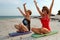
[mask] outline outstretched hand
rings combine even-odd
[[[54,0],[51,1],[54,2]]]
[[[18,6],[17,9],[20,9]]]
[[[37,4],[36,0],[34,0],[34,3]]]
[[[27,4],[25,3],[22,5],[25,6]]]
[[[55,0],[53,0],[53,1],[54,1]]]

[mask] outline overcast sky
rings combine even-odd
[[[22,11],[24,11],[23,8],[23,4],[26,3],[27,10],[28,9],[32,11],[32,15],[37,16],[40,14],[38,13],[34,4],[34,0],[0,0],[0,16],[20,16],[22,14],[18,11],[17,7],[20,7]],[[49,8],[51,4],[52,0],[36,0],[38,5],[41,10],[43,6],[47,6]],[[60,0],[55,0],[52,12],[52,14],[57,14],[58,10],[60,10]]]

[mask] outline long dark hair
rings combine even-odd
[[[46,10],[48,15],[49,11],[48,7],[44,6],[43,5],[42,12],[45,10]]]

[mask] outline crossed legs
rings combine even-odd
[[[16,25],[15,24],[15,28],[17,29],[17,32],[24,32],[29,31],[27,27],[21,23],[22,24]]]
[[[46,28],[33,28],[31,29],[34,33],[41,34],[45,34],[50,32],[51,31]],[[24,32],[29,31],[27,27],[21,23],[22,24],[16,25],[15,24],[15,28],[17,29],[17,32]]]
[[[32,30],[34,33],[41,34],[45,34],[51,32],[46,28],[32,28]]]

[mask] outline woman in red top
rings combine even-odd
[[[42,9],[42,11],[40,11],[38,5],[37,7],[37,2],[34,0],[35,5],[38,11],[42,18],[39,20],[41,20],[42,28],[32,28],[32,30],[34,33],[41,34],[45,34],[50,32],[51,30],[49,25],[51,12],[52,10],[53,5],[54,1],[55,0],[52,0],[52,2],[49,10],[45,5]]]

